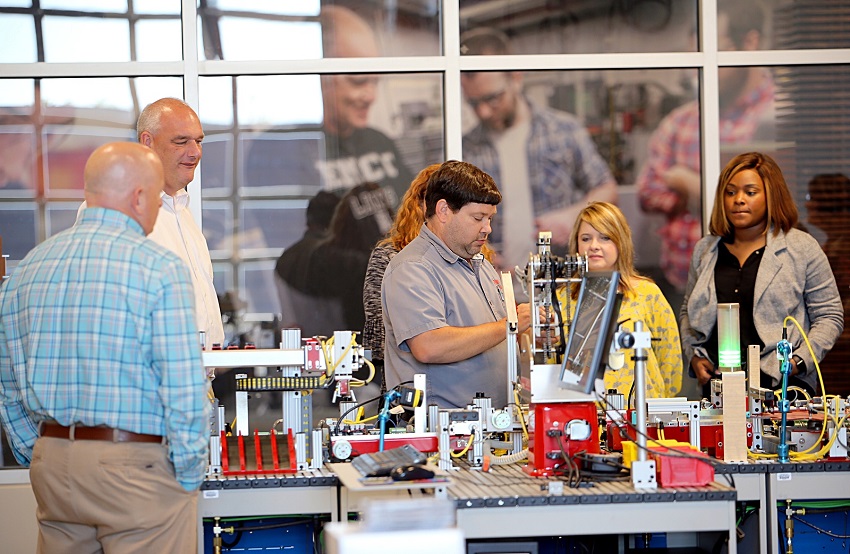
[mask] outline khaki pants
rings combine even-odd
[[[42,554],[135,553],[197,553],[197,491],[188,492],[176,481],[172,464],[168,461],[167,446],[153,443],[118,443],[41,437],[35,444],[30,472],[30,477],[37,504],[37,517],[39,524],[38,552]]]

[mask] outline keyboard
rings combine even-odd
[[[365,477],[371,477],[388,476],[394,468],[414,464],[423,464],[427,461],[427,456],[409,444],[399,447],[377,452],[361,454],[352,460],[352,466],[356,469]]]

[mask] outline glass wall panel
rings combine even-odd
[[[553,231],[553,252],[565,255],[574,216],[590,199],[617,201],[627,217],[636,236],[652,236],[664,225],[664,216],[642,201],[651,189],[643,171],[652,161],[651,140],[672,111],[688,106],[698,114],[697,92],[692,85],[697,79],[696,69],[669,69],[665,70],[490,72],[463,72],[460,83],[466,104],[463,119],[463,158],[493,175],[504,194],[490,240],[500,256],[497,264],[507,269],[523,264],[535,247],[537,230]],[[645,274],[658,274],[661,251],[656,240],[637,241],[636,264]],[[689,128],[689,140],[698,164],[699,158],[699,119]],[[695,199],[699,205],[699,179]]]
[[[44,154],[45,168],[45,196],[49,198],[77,198],[82,202],[84,189],[83,172],[88,156],[101,145],[116,141],[136,141],[134,128],[116,129],[92,127],[76,125],[68,126],[50,126],[45,127],[43,144],[45,148]]]
[[[233,266],[228,263],[213,263],[213,278],[216,291],[231,291],[235,290],[235,280],[233,274]],[[220,299],[224,295],[219,292]],[[224,311],[223,306],[222,309]]]
[[[821,364],[828,393],[843,393],[850,389],[850,379],[846,370],[850,363],[850,222],[850,66],[790,66],[774,68],[776,79],[776,157],[796,201],[804,227],[817,239],[826,253],[833,271],[844,306],[845,321],[843,334]]]
[[[204,205],[204,228],[217,265],[226,261],[232,264],[235,288],[227,290],[263,312],[275,311],[277,293],[273,279],[257,279],[252,285],[243,280],[267,266],[273,268],[280,253],[301,239],[305,232],[305,209],[309,200],[322,191],[336,193],[337,198],[351,192],[356,212],[363,221],[375,221],[364,235],[369,249],[351,262],[362,274],[371,247],[388,228],[393,214],[378,213],[383,204],[393,210],[418,169],[444,159],[442,113],[442,79],[436,74],[333,75],[204,77],[200,78],[201,116],[206,135],[202,174]],[[340,267],[333,275],[344,280],[358,271]],[[231,253],[215,245],[225,243],[222,234],[228,234],[234,249]],[[233,174],[235,187],[231,190],[226,184]],[[233,207],[229,212],[221,208],[226,205]],[[251,271],[242,267],[252,262]],[[376,190],[367,189],[371,181]]]
[[[718,0],[718,37],[720,50],[772,50],[826,48],[850,48],[850,4],[841,0],[811,0],[804,2],[789,0],[762,2],[734,0]]]
[[[0,235],[3,239],[3,254],[9,256],[9,266],[7,270],[10,274],[13,267],[37,244],[41,241],[38,233],[36,205],[31,202],[25,202],[10,204],[0,202]]]
[[[46,16],[43,21],[45,49],[45,61],[53,63],[82,61],[99,62],[130,61],[129,25],[127,21],[89,17],[74,17]],[[109,44],[109,48],[104,48],[103,44]]]
[[[232,242],[234,225],[233,220],[233,206],[231,202],[213,201],[205,201],[203,205],[203,231],[213,260],[230,260],[233,253]]]
[[[36,161],[36,144],[34,127],[27,125],[0,125],[0,195],[3,199],[21,197],[32,197],[37,194]],[[0,117],[0,121],[11,121],[25,119],[19,116],[6,115]]]
[[[241,10],[274,15],[317,15],[321,6],[320,0],[219,0],[216,4],[219,9],[224,10]]]
[[[233,152],[233,136],[227,133],[206,135],[203,144],[203,155],[201,163],[201,172],[205,198],[229,197],[232,193],[234,159]]]
[[[245,60],[310,59],[325,57],[425,56],[440,54],[440,0],[424,0],[412,3],[393,3],[385,5],[363,2],[326,2],[321,9],[318,2],[253,3],[222,2],[213,7],[199,7],[200,49],[206,59]]]
[[[239,299],[245,301],[245,311],[252,313],[278,313],[280,310],[274,294],[269,295],[266,291],[274,291],[274,276],[275,260],[265,260],[263,261],[250,261],[242,263],[239,268],[239,281],[244,284]]]
[[[0,63],[31,63],[38,62],[35,30],[33,18],[29,15],[9,14],[0,14],[0,34],[3,38],[4,43],[8,45],[15,44],[14,48],[8,47],[0,48]]]
[[[245,201],[240,204],[239,225],[237,242],[240,252],[247,258],[254,258],[276,256],[285,247],[297,241],[303,233],[305,227],[304,210],[304,201],[291,202],[284,200],[276,201]]]
[[[4,239],[4,250],[15,262],[37,243],[66,228],[75,220],[76,208],[83,199],[83,170],[86,161],[93,150],[104,143],[119,140],[136,141],[135,125],[138,113],[148,103],[163,96],[180,96],[182,87],[182,78],[142,77],[138,78],[22,79],[0,79],[0,210],[4,210],[0,234]]]
[[[141,20],[136,23],[135,47],[136,51],[135,60],[144,62],[163,61],[178,61],[182,59],[182,28],[179,18],[169,20]]]
[[[75,223],[80,206],[80,202],[55,202],[46,205],[46,232],[49,237],[71,227]]]
[[[142,9],[128,9],[127,1],[80,2],[70,0],[62,1],[39,2],[35,9],[30,2],[20,3],[3,2],[0,6],[0,36],[9,44],[16,44],[15,48],[0,49],[0,63],[29,63],[41,61],[60,63],[90,62],[174,61],[182,59],[182,35],[179,0],[161,0],[154,2],[140,2]]]
[[[133,9],[136,14],[168,14],[179,15],[181,9],[180,0],[130,0],[133,5]]]
[[[600,2],[596,0],[585,0],[565,2],[506,2],[494,0],[460,0],[460,31],[462,35],[460,54],[464,55],[601,53],[626,52],[677,52],[694,51],[696,46],[691,37],[697,26],[698,2],[694,0],[623,2]],[[484,32],[497,33],[509,37],[510,48],[507,52],[480,50],[466,43],[464,39]]]
[[[119,13],[127,10],[127,0],[39,0],[40,8],[49,9],[107,12]]]
[[[302,21],[295,22],[266,20],[261,18],[251,19],[240,17],[222,17],[215,22],[221,38],[219,58],[229,60],[315,59],[322,57],[321,44],[321,28],[317,21],[308,22]],[[244,39],[251,36],[250,40]]]
[[[266,127],[280,125],[320,125],[323,118],[323,107],[322,84],[318,75],[276,75],[272,76],[242,76],[236,78],[238,90],[237,106],[240,124],[244,126]],[[333,81],[342,80],[348,83],[363,79],[372,79],[372,76],[352,75],[333,78],[325,77]],[[362,107],[368,108],[369,98],[348,100],[349,102],[362,101]],[[280,101],[282,92],[286,95],[287,102]],[[367,92],[365,88],[361,87],[363,93]]]

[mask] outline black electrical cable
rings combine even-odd
[[[340,416],[337,420],[337,429],[341,428],[342,422],[346,415],[359,408],[367,405],[373,402],[380,401],[384,395],[380,395],[373,398],[357,404],[342,414]],[[412,384],[414,381],[405,381],[394,387],[390,390],[398,390],[402,386],[408,384]]]
[[[577,463],[568,455],[566,447],[563,442],[564,434],[558,434],[557,438],[559,447],[561,451],[562,457],[565,462],[570,469],[568,476],[568,486],[571,488],[578,488],[582,481],[581,471]],[[587,451],[580,451],[583,453]]]
[[[233,530],[234,539],[232,542],[228,542],[221,536],[222,546],[228,549],[232,549],[238,545],[242,538],[244,532],[251,532],[284,528],[307,523],[312,523],[315,530],[316,522],[316,518],[311,519],[301,519],[273,524],[253,526],[248,525],[246,526],[234,527]]]
[[[365,406],[373,402],[379,401],[383,396],[379,396],[357,404],[341,414],[337,420],[337,429],[340,429],[342,424],[343,419],[350,413],[361,407]]]
[[[586,462],[595,463],[612,467],[616,469],[623,470],[629,469],[622,464],[609,460],[603,458],[599,459],[595,459],[588,456],[584,453],[577,453],[574,457]]]
[[[634,441],[635,446],[653,455],[682,458],[688,458],[697,460],[715,467],[724,467],[724,462],[696,454],[691,455],[685,452],[667,449],[663,450],[655,450],[653,451],[646,447],[639,444],[636,439]],[[648,441],[655,441],[650,436],[638,430],[636,426],[626,419],[624,419],[625,426],[618,428],[621,438],[631,441],[632,439],[623,427],[628,427],[635,432],[636,436],[640,435]],[[597,393],[596,397],[598,402],[603,403],[610,409],[614,407],[608,402],[607,398],[601,398]],[[729,474],[723,474],[727,475],[732,487],[735,487],[733,475]]]
[[[632,408],[632,403],[633,395],[635,391],[636,383],[635,385],[635,381],[633,378],[632,382],[626,401],[626,408],[627,410]]]
[[[284,528],[307,523],[312,523],[313,519],[300,519],[298,520],[254,526],[249,525],[238,527],[234,527],[234,532],[257,531]]]
[[[556,349],[556,363],[558,364],[562,363],[562,357],[565,352],[566,346],[566,342],[564,328],[565,324],[564,323],[559,301],[557,296],[556,281],[556,271],[551,271],[551,283],[550,287],[551,293],[551,303],[557,319],[557,328],[559,332],[559,343]],[[570,294],[567,289],[567,294]]]

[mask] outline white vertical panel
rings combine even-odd
[[[701,0],[700,5],[701,35],[700,33],[701,49],[704,55],[701,84],[701,117],[702,139],[701,143],[702,157],[701,169],[703,188],[703,233],[707,231],[714,200],[716,184],[720,171],[719,98],[718,69],[718,51],[717,0]]]
[[[182,37],[183,61],[184,99],[197,113],[199,109],[199,68],[197,8],[195,0],[182,0],[182,16],[183,32]],[[202,228],[201,185],[201,164],[198,164],[195,173],[195,177],[188,187],[190,194],[190,202],[189,209],[198,226]]]
[[[449,1],[442,4],[443,17],[442,33],[445,63],[444,88],[444,116],[445,150],[446,159],[462,160],[462,148],[461,144],[462,126],[461,120],[462,108],[462,100],[460,88],[460,53],[459,10],[458,3],[454,1]]]

